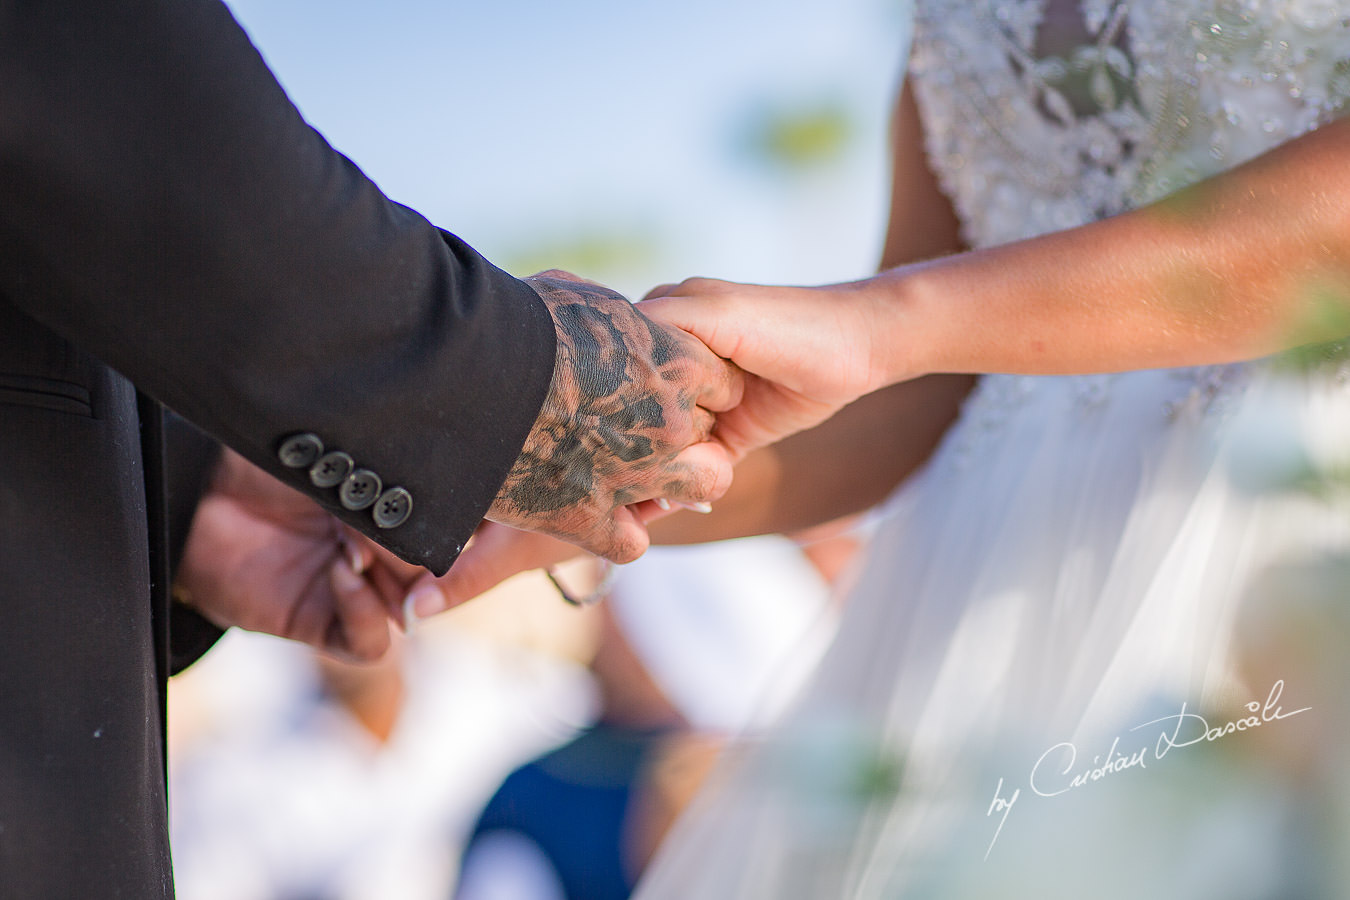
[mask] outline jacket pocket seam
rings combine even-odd
[[[34,407],[89,417],[93,415],[89,390],[84,386],[71,382],[38,376],[0,373],[0,404]]]

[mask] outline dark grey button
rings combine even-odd
[[[339,500],[344,507],[353,511],[365,509],[373,504],[380,494],[382,485],[381,480],[377,474],[367,469],[356,469],[343,481],[339,491]]]
[[[332,451],[320,457],[309,470],[309,475],[312,483],[316,486],[322,488],[331,488],[341,483],[355,468],[354,459],[348,454],[341,451]]]
[[[323,453],[323,443],[317,436],[311,433],[301,433],[290,436],[283,441],[278,451],[278,457],[284,466],[291,468],[306,468],[312,465]]]
[[[412,506],[412,496],[407,490],[401,487],[393,487],[384,491],[376,502],[372,515],[377,527],[384,529],[394,528],[404,523],[411,514]]]

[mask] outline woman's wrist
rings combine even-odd
[[[863,346],[867,347],[871,376],[870,390],[874,390],[932,373],[954,371],[949,366],[954,335],[943,335],[942,306],[927,265],[919,264],[892,269],[855,284],[867,324]]]

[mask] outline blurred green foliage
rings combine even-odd
[[[1291,324],[1289,342],[1295,348],[1281,355],[1276,363],[1284,369],[1303,372],[1328,366],[1338,366],[1350,359],[1350,341],[1341,336],[1350,335],[1350,289],[1338,281],[1331,279],[1314,281],[1307,289],[1296,320]],[[1337,338],[1329,343],[1328,338]]]
[[[836,97],[804,101],[761,100],[742,116],[734,135],[739,154],[752,165],[788,175],[803,175],[833,166],[846,156],[858,132],[857,122],[849,107]]]
[[[580,227],[573,231],[521,238],[518,248],[499,255],[498,265],[521,278],[546,269],[563,269],[578,275],[604,283],[620,281],[651,269],[660,256],[663,242],[653,229],[645,227],[619,228],[598,224]]]

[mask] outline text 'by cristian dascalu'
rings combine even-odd
[[[1189,710],[1184,701],[1177,713],[1150,720],[1130,728],[1131,733],[1154,727],[1160,728],[1156,742],[1127,753],[1119,752],[1120,736],[1115,737],[1106,753],[1095,755],[1090,763],[1081,762],[1079,748],[1071,742],[1061,742],[1047,749],[1034,764],[1027,780],[1027,786],[1034,796],[1055,797],[1133,768],[1146,769],[1149,762],[1163,759],[1172,750],[1215,741],[1236,733],[1250,730],[1308,711],[1310,706],[1286,712],[1280,704],[1285,682],[1281,680],[1274,683],[1265,701],[1253,701],[1244,706],[1249,715],[1213,726],[1203,715]],[[1021,787],[1006,793],[1004,779],[1000,778],[985,816],[999,816],[997,828],[985,854],[987,859],[1011,811],[1022,795]]]

